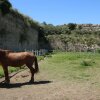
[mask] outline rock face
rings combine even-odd
[[[5,15],[2,15],[1,11],[0,13],[0,48],[4,49],[8,49],[18,51],[22,51],[26,49],[27,50],[31,50],[38,49],[38,29],[35,28],[37,27],[31,26],[28,22],[28,24],[25,23],[25,19],[24,19],[19,16],[14,14],[14,12],[11,12]]]

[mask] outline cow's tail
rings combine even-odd
[[[38,73],[39,71],[38,63],[36,55],[34,59],[35,65],[35,73]]]

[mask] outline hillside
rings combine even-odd
[[[0,48],[6,49],[10,49],[18,51],[22,51],[26,49],[30,50],[37,49],[47,49],[51,50],[51,49],[67,51],[91,51],[96,52],[94,51],[99,51],[100,47],[100,25],[98,24],[82,24],[70,23],[61,25],[57,25],[55,26],[51,24],[47,24],[46,22],[40,23],[39,23],[36,21],[35,21],[29,17],[22,14],[16,10],[14,10],[10,7],[13,5],[9,4],[8,0],[3,0],[7,2],[2,4],[3,1],[0,2]]]
[[[47,43],[45,44],[46,48],[54,49],[58,50],[69,51],[94,51],[94,52],[99,50],[100,46],[100,25],[96,24],[98,25],[90,24],[80,24],[68,23],[70,24],[59,25],[55,26],[51,24],[43,24],[42,34],[44,34],[46,38],[46,41],[48,41],[48,46]],[[43,45],[44,47],[44,44],[40,44]]]
[[[39,27],[40,27],[38,23],[38,22],[35,21],[29,17],[22,14],[16,10],[15,10],[10,7],[9,6],[9,2],[6,0],[2,1],[0,1],[0,48],[7,49],[9,49],[17,51],[22,51],[26,49],[30,50],[37,49],[38,49],[38,41]]]

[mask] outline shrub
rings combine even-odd
[[[91,60],[83,60],[81,63],[82,66],[84,67],[88,66],[92,66],[95,62]]]
[[[0,4],[0,8],[3,14],[6,14],[10,12],[10,8],[12,7],[11,3],[7,0],[1,0]]]

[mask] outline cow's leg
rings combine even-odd
[[[8,71],[8,66],[3,66],[3,68],[5,76],[5,81],[6,83],[10,83],[10,81]]]
[[[30,70],[31,74],[31,78],[30,82],[34,82],[34,71],[35,71],[33,67],[31,66],[33,65],[27,64],[27,66]]]

